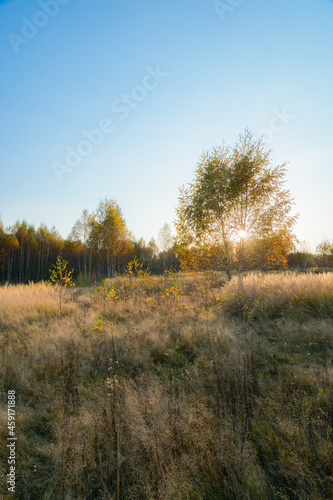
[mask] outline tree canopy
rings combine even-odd
[[[129,262],[137,257],[145,270],[148,266],[153,274],[163,273],[166,266],[177,268],[179,264],[173,248],[160,252],[153,238],[147,245],[141,237],[137,242],[128,230],[122,211],[115,200],[104,199],[99,202],[95,210],[91,214],[85,209],[80,217],[74,224],[67,239],[63,239],[54,228],[49,229],[43,224],[37,229],[26,221],[16,222],[13,226],[5,228],[0,216],[0,283],[27,283],[31,281],[48,280],[50,275],[49,267],[55,265],[60,252],[73,272],[73,277],[82,284],[124,273]]]
[[[235,249],[241,235],[247,239],[248,244],[264,240],[272,243],[278,240],[277,251],[287,252],[292,246],[294,240],[293,227],[297,219],[297,215],[290,215],[294,202],[288,189],[284,188],[286,169],[286,164],[271,166],[271,151],[265,149],[261,139],[255,139],[250,131],[245,130],[233,148],[223,145],[203,154],[196,168],[194,181],[186,188],[182,188],[180,192],[176,224],[178,243],[181,248],[198,246],[207,249],[218,246],[222,253],[225,268],[230,277],[230,267],[235,256]],[[272,245],[268,246],[266,263],[273,262]]]

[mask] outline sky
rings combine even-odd
[[[128,227],[136,239],[158,238],[158,232],[164,223],[173,224],[180,186],[191,183],[200,154],[224,143],[232,145],[247,126],[257,138],[262,135],[268,149],[272,149],[272,166],[287,162],[286,186],[294,197],[299,218],[295,231],[300,241],[306,240],[313,250],[322,239],[333,239],[333,151],[332,147],[333,85],[333,1],[323,0],[136,0],[8,0],[0,2],[0,214],[6,227],[24,219],[37,227],[42,223],[55,227],[65,238],[84,209],[93,212],[102,198],[115,199],[121,208]]]

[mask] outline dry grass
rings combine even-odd
[[[333,307],[333,273],[317,274],[298,274],[286,272],[287,273],[269,274],[250,274],[242,278],[241,283],[236,275],[231,281],[224,291],[223,298],[226,306],[231,310],[233,309],[238,311],[240,306],[243,311],[245,305],[256,315],[260,315],[267,318],[282,315],[288,315],[292,314],[297,317],[304,314],[322,317],[332,317]]]
[[[59,301],[57,292],[55,288],[48,284],[42,282],[36,284],[32,283],[28,285],[7,285],[0,288],[0,317],[4,325],[8,320],[12,323],[18,324],[28,318],[33,319],[39,318],[40,316],[57,314],[59,307]],[[65,311],[69,312],[72,308],[68,302]]]
[[[250,306],[259,295],[270,306],[253,315],[240,313],[237,280],[222,288],[223,276],[208,275],[174,276],[154,279],[119,278],[108,283],[109,288],[115,285],[123,295],[108,301],[103,298],[94,306],[93,288],[77,288],[68,295],[59,322],[57,295],[46,284],[0,288],[1,345],[0,370],[2,385],[0,415],[5,424],[6,390],[15,389],[17,393],[17,434],[19,443],[17,499],[143,499],[150,500],[217,499],[333,499],[333,379],[332,356],[333,351],[332,304],[328,298],[332,292],[332,276],[294,276],[286,274],[244,277],[242,294]],[[6,498],[5,482],[7,449],[5,445],[7,434],[5,425],[1,427],[1,494]],[[301,303],[289,310],[285,305],[302,292],[315,305],[314,314]]]

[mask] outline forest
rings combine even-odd
[[[50,267],[55,264],[57,256],[61,253],[68,262],[74,277],[78,283],[82,284],[124,273],[128,263],[136,257],[144,268],[149,268],[153,274],[163,274],[166,268],[180,269],[181,265],[186,269],[196,262],[195,266],[204,269],[212,268],[224,270],[225,266],[222,258],[223,252],[219,245],[184,250],[184,259],[181,252],[173,242],[169,225],[165,224],[161,229],[159,246],[153,238],[147,244],[142,238],[137,241],[132,238],[125,224],[120,211],[115,202],[106,200],[100,202],[99,206],[109,210],[113,217],[121,224],[115,231],[114,221],[109,218],[108,225],[97,221],[93,213],[90,217],[85,210],[67,239],[63,239],[55,228],[49,229],[42,224],[37,228],[25,221],[15,223],[13,226],[5,228],[0,218],[0,283],[27,283],[48,280]],[[246,265],[248,269],[308,269],[333,267],[333,244],[328,239],[318,245],[315,252],[306,247],[281,253],[282,248],[276,248],[275,261],[270,263],[263,259],[262,248],[272,248],[277,241],[262,240],[247,248]],[[233,260],[233,269],[238,270],[238,248],[235,244]]]
[[[285,188],[286,174],[285,164],[272,167],[271,154],[260,140],[256,140],[249,130],[245,131],[232,149],[224,145],[202,155],[196,167],[194,182],[189,187],[180,189],[174,224],[176,231],[175,237],[170,225],[165,223],[160,230],[157,243],[153,238],[147,243],[142,239],[136,240],[127,227],[122,210],[114,199],[104,199],[99,202],[94,212],[83,211],[66,239],[62,238],[54,226],[51,230],[42,224],[37,228],[25,221],[19,222],[5,229],[0,217],[0,283],[24,283],[48,280],[50,267],[55,263],[59,253],[67,261],[77,282],[83,284],[123,274],[129,262],[135,259],[153,274],[163,274],[167,268],[187,270],[214,270],[225,271],[230,279],[232,272],[247,270],[262,270],[267,271],[291,268],[329,268],[333,266],[333,243],[328,240],[321,241],[314,254],[304,245],[299,245],[294,229],[299,214],[292,214],[294,202],[289,191]]]
[[[38,229],[25,221],[18,222],[5,230],[0,218],[0,279],[2,283],[24,283],[48,280],[50,267],[55,263],[58,255],[62,254],[73,270],[75,279],[82,284],[124,273],[125,268],[132,259],[136,258],[154,273],[163,273],[166,266],[178,268],[179,264],[175,253],[170,242],[170,228],[166,223],[160,232],[161,240],[160,246],[167,245],[161,252],[153,238],[147,245],[142,238],[136,242],[131,236],[127,228],[121,211],[115,201],[109,200],[103,200],[98,205],[96,213],[92,214],[83,211],[81,218],[75,223],[69,237],[64,240],[54,228],[49,230],[43,223]]]

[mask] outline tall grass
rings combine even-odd
[[[38,283],[40,284],[18,285],[7,285],[3,287],[0,287],[0,317],[9,319],[16,322],[20,321],[28,315],[37,318],[40,313],[49,312],[54,312],[57,308],[57,299],[53,287],[44,283]]]
[[[240,283],[238,277],[234,276],[223,294],[224,305],[230,312],[235,312],[246,307],[256,316],[261,316],[265,318],[287,315],[298,317],[305,315],[310,315],[314,317],[333,317],[333,273],[317,274],[298,274],[286,272],[275,274],[250,274],[242,278]]]
[[[56,289],[51,285],[44,282],[35,284],[31,283],[28,285],[13,285],[11,284],[0,287],[0,318],[2,318],[17,323],[27,318],[36,319],[42,315],[54,315],[59,310],[59,300]],[[67,305],[64,312],[68,312],[74,308],[67,299]],[[64,291],[69,296],[67,290]]]
[[[333,333],[329,297],[332,285],[331,276],[249,276],[244,278],[242,293],[249,305],[255,304],[260,294],[270,308],[268,317],[267,307],[249,323],[249,314],[238,317],[238,281],[219,287],[224,279],[207,274],[154,279],[120,278],[106,283],[124,294],[116,300],[103,301],[105,287],[98,302],[93,288],[78,288],[66,298],[65,313],[60,323],[57,317],[58,301],[51,288],[41,285],[1,288],[0,372],[2,384],[0,414],[1,495],[6,498],[7,451],[6,444],[6,390],[17,390],[16,408],[18,449],[16,497],[22,499],[142,499],[146,500],[225,499],[333,499]],[[291,296],[304,291],[313,302],[323,300],[325,313],[313,314],[304,304],[286,308]],[[297,306],[302,313],[301,322],[297,316]]]

